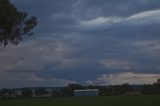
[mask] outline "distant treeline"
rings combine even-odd
[[[118,85],[100,86],[93,85],[87,86],[83,86],[79,84],[70,84],[66,87],[44,87],[28,88],[24,88],[8,89],[6,88],[0,89],[0,99],[6,99],[19,98],[23,98],[40,97],[59,97],[70,96],[74,96],[74,90],[91,89],[98,89],[99,91],[99,96],[104,96],[121,95],[160,95],[160,79],[159,79],[153,84],[135,85],[130,85],[126,83],[127,84]]]

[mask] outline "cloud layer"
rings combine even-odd
[[[39,24],[35,30],[35,35],[31,37],[25,37],[24,41],[19,46],[9,46],[5,48],[1,47],[0,50],[0,60],[0,85],[5,86],[9,86],[11,83],[16,86],[23,84],[21,81],[17,84],[13,83],[17,80],[24,80],[23,78],[33,79],[31,77],[44,80],[47,83],[54,82],[51,86],[61,85],[74,82],[80,83],[82,84],[89,80],[95,81],[100,76],[117,73],[117,74],[125,72],[132,72],[132,74],[139,73],[158,75],[160,71],[160,39],[159,35],[160,31],[160,4],[159,0],[124,0],[122,1],[112,0],[49,0],[45,1],[41,0],[23,0],[23,2],[19,0],[11,0],[19,9],[27,11],[31,15],[38,16]],[[33,80],[24,83],[29,86],[36,85]],[[38,85],[45,86],[46,84],[38,82]],[[144,80],[144,82],[149,83],[152,81]]]
[[[160,74],[144,74],[140,73],[126,72],[122,72],[124,73],[109,74],[105,74],[93,81],[91,80],[86,81],[86,83],[93,85],[119,85],[127,83],[130,84],[152,84],[157,81],[158,78],[160,78]]]

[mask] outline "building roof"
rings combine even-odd
[[[98,89],[83,89],[81,90],[74,90],[74,92],[82,92],[85,91],[83,92],[92,91],[98,91]]]

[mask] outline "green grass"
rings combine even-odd
[[[105,96],[107,97],[103,96],[105,97],[68,97],[50,98],[44,98],[20,99],[4,100],[0,100],[0,106],[160,106],[160,96]]]

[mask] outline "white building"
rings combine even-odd
[[[85,89],[83,90],[74,90],[74,96],[98,96],[99,94],[99,90],[97,89]]]

